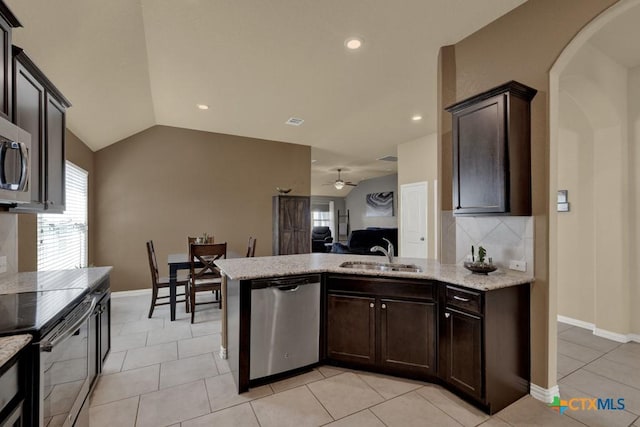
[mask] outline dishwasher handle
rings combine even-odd
[[[294,292],[298,290],[300,286],[301,285],[284,285],[275,287],[277,290],[284,292]]]
[[[321,280],[319,275],[311,275],[309,276],[301,276],[285,277],[262,280],[256,280],[252,281],[251,286],[252,289],[262,289],[274,287],[284,291],[294,291],[298,286],[316,283],[320,283]]]

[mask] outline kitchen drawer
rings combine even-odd
[[[450,286],[446,286],[446,305],[458,308],[473,313],[482,314],[482,293]]]
[[[397,278],[384,278],[360,276],[329,276],[327,282],[327,287],[329,291],[336,292],[346,292],[350,294],[361,294],[374,295],[382,297],[390,297],[433,300],[436,298],[436,286],[433,282],[426,280],[416,280]]]

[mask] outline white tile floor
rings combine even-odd
[[[221,321],[220,312],[215,305],[198,308],[195,324],[191,325],[182,305],[178,309],[178,320],[169,322],[168,307],[157,307],[152,319],[147,319],[149,296],[137,296],[112,299],[112,350],[91,400],[91,426],[260,426],[264,427],[277,426],[479,426],[640,426],[640,344],[620,344],[594,336],[588,331],[566,325],[559,325],[558,375],[562,397],[623,397],[627,408],[620,411],[567,411],[563,416],[531,397],[525,397],[492,417],[485,414],[439,386],[420,382],[324,366],[289,379],[252,389],[247,393],[238,395],[226,361],[219,358]]]

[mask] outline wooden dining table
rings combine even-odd
[[[188,253],[180,253],[176,254],[169,254],[167,260],[169,268],[170,292],[170,320],[174,321],[176,317],[177,293],[177,273],[181,270],[190,270],[191,266]],[[196,261],[195,267],[199,268],[203,267],[202,263]],[[185,294],[185,298],[189,298],[189,296]]]

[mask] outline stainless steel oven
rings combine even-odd
[[[91,295],[86,298],[41,339],[39,344],[40,352],[40,425],[45,426],[50,424],[64,426],[77,426],[88,425],[88,419],[84,420],[79,416],[90,390],[91,382],[91,368],[92,340],[91,336],[90,319],[95,307],[97,300],[95,296]]]

